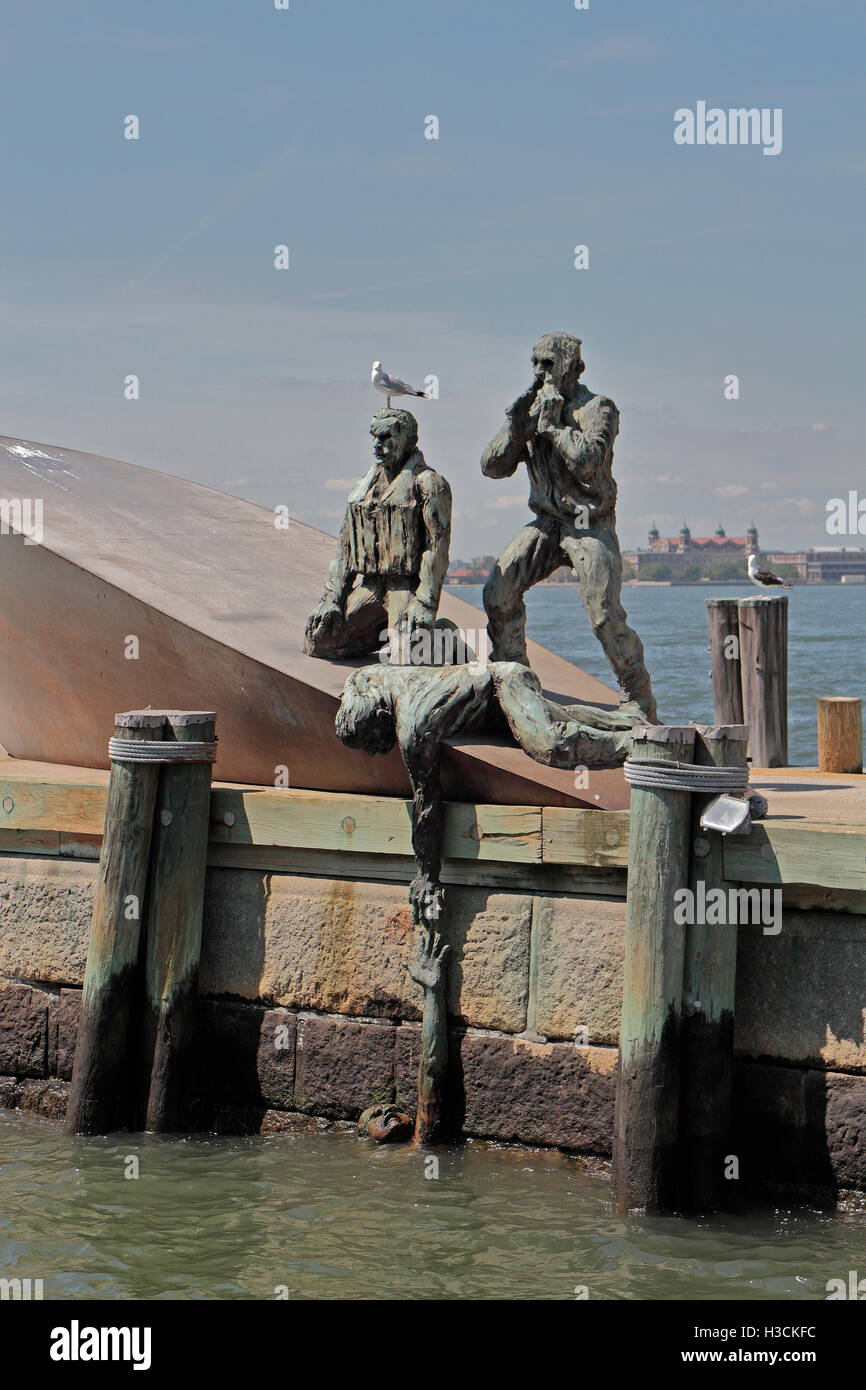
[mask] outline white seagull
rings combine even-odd
[[[374,387],[386,396],[389,408],[391,396],[412,396],[424,398],[428,398],[426,390],[418,390],[400,379],[391,376],[382,370],[382,365],[380,361],[375,361],[372,367],[371,380]]]
[[[748,576],[752,583],[763,590],[778,586],[785,587],[791,587],[790,583],[780,578],[769,570],[760,567],[758,554],[753,552],[748,557]]]

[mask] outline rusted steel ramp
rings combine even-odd
[[[294,519],[280,528],[273,511],[182,479],[119,461],[50,445],[0,436],[0,499],[5,499],[0,552],[0,742],[11,756],[86,767],[108,767],[107,743],[117,711],[142,708],[215,709],[220,751],[214,774],[221,780],[272,785],[283,767],[293,787],[409,797],[409,784],[398,752],[375,758],[345,748],[335,737],[334,720],[344,680],[356,662],[333,664],[305,656],[300,649],[305,620],[321,595],[334,547],[333,538]],[[593,773],[590,791],[575,790],[572,773],[542,767],[502,740],[466,739],[449,744],[443,763],[443,789],[447,798],[505,804],[627,806],[628,796],[621,770]],[[530,661],[553,699],[614,706],[619,695],[578,668],[530,641]],[[484,621],[478,609],[447,593],[439,611],[465,630],[477,629]],[[18,520],[31,537],[14,529]]]

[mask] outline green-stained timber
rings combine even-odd
[[[167,1132],[185,1129],[195,1031],[196,995],[202,936],[202,918],[208,838],[212,763],[206,762],[164,764],[160,769],[153,835],[146,925],[145,1003],[142,1036],[144,1085],[144,1125],[149,1132]],[[166,711],[166,738],[179,742],[214,741],[215,713]]]
[[[685,928],[674,921],[675,893],[687,885],[691,795],[687,792],[632,787],[623,1001],[614,1139],[615,1186],[619,1210],[673,1211],[677,1207],[680,1069],[679,1065]],[[691,762],[695,738],[694,727],[653,726],[635,730],[634,756],[666,762]]]
[[[137,1024],[135,997],[153,817],[160,765],[114,761],[111,767],[102,844],[85,973],[81,1018],[65,1126],[69,1133],[96,1134],[130,1127],[134,1122],[132,1089],[129,1084],[130,1051]],[[149,710],[116,715],[115,736],[138,741],[163,739],[164,715]]]
[[[709,1210],[723,1205],[727,1182],[724,1173],[731,1132],[735,985],[737,950],[737,923],[696,923],[686,925],[683,994],[680,1121],[681,1151],[680,1206],[687,1210]],[[723,837],[717,832],[700,829],[700,816],[713,796],[692,795],[690,888],[695,902],[701,881],[707,894],[725,887]],[[724,726],[697,725],[693,762],[713,766],[746,766],[748,728],[742,725]]]

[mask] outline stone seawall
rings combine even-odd
[[[417,1070],[420,996],[404,969],[415,943],[404,884],[240,869],[208,869],[200,990],[198,1085],[191,1101],[192,1123],[199,1129],[259,1129],[270,1110],[353,1120],[372,1100],[393,1100],[412,1111]],[[618,1042],[625,902],[580,894],[509,891],[452,885],[443,932],[452,945],[449,991],[452,1111],[466,1135],[547,1145],[604,1156],[610,1154]],[[759,927],[740,929],[736,1024],[738,1149],[741,1167],[757,1180],[866,1188],[866,1158],[858,1139],[866,1129],[866,1037],[864,1033],[866,919],[861,915],[788,910],[779,937],[764,936]],[[0,1100],[56,1112],[64,1094],[50,1078],[70,1078],[97,865],[94,861],[9,855],[0,859],[0,1075]]]

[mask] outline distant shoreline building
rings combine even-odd
[[[814,583],[866,582],[866,549],[850,547],[811,547],[803,551],[787,553],[783,552],[769,552],[766,557],[770,565],[789,565],[795,568],[797,577],[801,582]]]
[[[718,561],[742,561],[744,576],[748,554],[760,548],[757,528],[752,523],[744,537],[728,537],[721,523],[712,537],[694,537],[685,521],[677,537],[662,537],[654,523],[648,532],[648,547],[623,551],[623,558],[631,564],[636,578],[641,579],[641,570],[661,562],[670,570],[673,578],[686,568],[696,564],[704,567]]]

